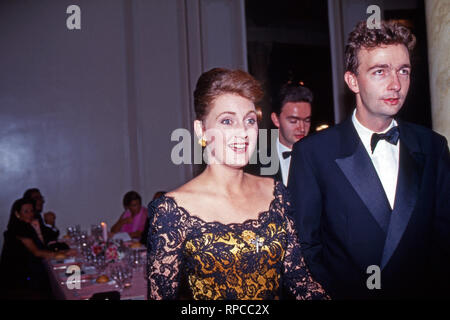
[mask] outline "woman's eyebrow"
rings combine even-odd
[[[236,115],[236,113],[234,112],[229,111],[225,111],[223,112],[218,115],[217,114],[216,121],[221,115],[225,114]],[[250,110],[244,117],[248,116],[251,113],[257,114],[256,113],[254,110]]]
[[[226,111],[224,112],[223,112],[218,115],[217,114],[216,121],[221,115],[226,114],[236,115],[236,113],[234,112]]]

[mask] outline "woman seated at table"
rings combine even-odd
[[[7,229],[4,233],[4,244],[0,260],[0,274],[2,291],[1,295],[5,298],[21,298],[25,299],[42,298],[46,299],[51,298],[51,293],[47,271],[43,263],[43,259],[50,259],[61,253],[51,251],[46,248],[39,227],[39,222],[34,219],[34,200],[21,198],[15,201],[12,207]],[[71,250],[65,253],[71,256],[74,252]]]
[[[112,226],[111,231],[112,233],[125,232],[129,234],[131,238],[135,238],[140,239],[142,233],[145,227],[146,222],[147,218],[147,208],[142,206],[142,201],[141,197],[137,192],[133,191],[128,191],[124,196],[123,200],[123,204],[125,211],[121,216],[117,222]]]
[[[293,222],[289,215],[291,208],[287,190],[282,183],[266,177],[259,177],[244,173],[243,169],[256,147],[258,131],[256,104],[262,97],[261,85],[250,75],[243,71],[216,68],[202,74],[198,81],[194,94],[194,106],[197,118],[194,123],[195,131],[201,145],[206,146],[207,166],[202,173],[182,186],[151,202],[148,209],[152,211],[149,234],[149,299],[252,299],[279,299],[285,287],[296,299],[328,299],[327,295],[319,283],[312,278],[304,261]]]

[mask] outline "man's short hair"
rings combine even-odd
[[[26,190],[23,195],[23,198],[30,199],[31,199],[33,194],[36,193],[40,193],[40,190],[37,188],[30,188]]]
[[[279,116],[282,111],[284,105],[289,102],[306,102],[312,104],[313,100],[313,94],[310,89],[304,86],[289,83],[282,86],[279,91],[277,95],[275,103],[274,102],[272,111],[276,113]]]
[[[406,46],[410,55],[416,44],[416,38],[408,28],[394,21],[381,21],[380,28],[368,29],[366,21],[360,21],[349,35],[348,41],[345,50],[345,71],[349,71],[357,75],[357,70],[359,65],[358,56],[359,49],[369,49],[377,47],[381,45],[385,45],[402,44]]]

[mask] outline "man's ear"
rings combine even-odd
[[[199,139],[200,139],[205,136],[204,135],[203,124],[201,120],[195,120],[194,123],[194,130],[198,140]]]
[[[344,79],[350,90],[356,94],[360,93],[359,92],[359,86],[355,74],[349,71],[347,71],[344,76]]]
[[[271,119],[274,125],[278,128],[280,127],[280,123],[277,115],[275,112],[272,112],[271,115]]]

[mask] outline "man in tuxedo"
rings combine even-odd
[[[279,169],[274,179],[283,181],[284,185],[287,185],[292,150],[293,144],[308,135],[310,129],[311,119],[311,106],[313,99],[313,93],[306,87],[292,84],[288,84],[281,87],[271,115],[271,120],[278,129],[279,133],[276,143],[276,152],[277,160],[280,164]]]
[[[403,105],[409,89],[411,68],[410,53],[415,43],[415,38],[408,28],[389,22],[382,22],[380,29],[368,29],[365,22],[360,22],[350,34],[346,50],[346,65],[345,82],[356,97],[356,108],[350,118],[339,124],[300,141],[294,145],[288,185],[293,204],[293,213],[306,262],[313,275],[329,292],[333,298],[344,299],[441,297],[450,293],[449,269],[450,243],[450,157],[446,139],[434,131],[394,118]]]
[[[291,158],[291,152],[293,144],[308,135],[310,130],[311,118],[311,105],[313,101],[313,94],[309,88],[302,86],[288,83],[282,86],[279,91],[272,109],[271,120],[278,129],[278,138],[276,139],[275,146],[269,147],[266,151],[263,147],[258,151],[261,159],[261,152],[265,152],[265,154],[270,155],[270,162],[264,166],[260,164],[255,167],[250,168],[246,171],[260,175],[268,175],[265,173],[275,171],[275,174],[268,174],[276,180],[282,181],[286,186],[287,183]]]

